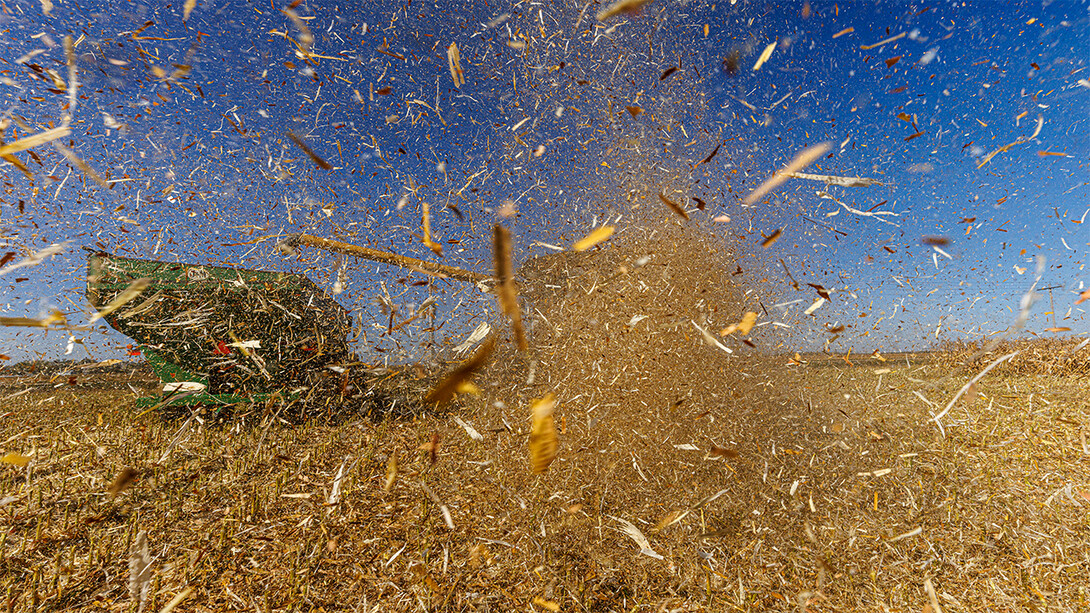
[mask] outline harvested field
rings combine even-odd
[[[1090,139],[1086,139],[1088,13],[1074,2],[1000,3],[627,0],[452,2],[290,0],[265,3],[17,0],[2,3],[0,136],[0,560],[0,613],[593,612],[1090,613],[1090,225]]]
[[[1086,434],[1090,413],[1085,387],[1072,378],[996,377],[981,384],[976,402],[954,411],[944,440],[928,422],[927,406],[908,391],[910,379],[934,375],[934,368],[897,364],[885,375],[873,375],[874,365],[806,365],[789,369],[776,361],[748,360],[738,372],[751,372],[749,390],[732,410],[664,406],[635,415],[624,407],[599,407],[592,427],[577,406],[561,405],[561,456],[542,478],[528,474],[526,409],[455,410],[483,439],[475,442],[449,415],[427,414],[411,420],[290,425],[165,421],[153,414],[134,419],[126,392],[34,391],[9,401],[3,437],[33,459],[28,469],[5,468],[5,581],[14,610],[129,609],[127,552],[136,533],[145,529],[154,560],[153,608],[190,587],[188,611],[235,608],[348,610],[381,603],[381,610],[522,610],[536,599],[557,603],[565,610],[792,610],[802,602],[811,610],[922,610],[934,600],[946,610],[1081,610],[1087,607],[1090,465]],[[642,554],[619,520],[635,524],[661,559]],[[107,489],[127,467],[140,472],[133,484],[114,499]],[[382,488],[394,453],[399,473],[390,493]],[[933,401],[953,395],[953,385],[931,391]],[[439,444],[434,465],[426,448],[437,437]],[[436,500],[447,507],[454,529],[448,528]],[[340,473],[340,501],[329,504]]]
[[[951,355],[907,354],[878,358],[758,353],[717,330],[739,320],[758,299],[732,287],[720,267],[678,267],[696,255],[730,257],[670,226],[586,256],[543,259],[522,274],[539,281],[524,295],[535,342],[529,359],[505,344],[475,380],[481,390],[438,410],[419,410],[419,399],[436,378],[411,367],[384,382],[383,393],[404,409],[370,417],[350,410],[297,425],[281,420],[272,407],[247,407],[220,416],[133,411],[133,390],[116,384],[93,389],[43,384],[7,396],[0,432],[9,464],[3,467],[3,580],[9,610],[137,610],[128,581],[144,542],[150,562],[146,611],[178,602],[176,610],[723,611],[727,610],[890,611],[1084,610],[1089,606],[1090,396],[1077,373],[1029,374],[999,370],[982,379],[943,419],[944,437],[932,419],[979,368],[947,380]],[[530,401],[556,392],[560,455],[542,475],[532,475],[528,455]],[[769,325],[750,333],[758,347],[779,344]],[[711,331],[724,347],[706,345],[697,326]]]

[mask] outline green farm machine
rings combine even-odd
[[[347,341],[352,327],[349,312],[303,274],[166,262],[118,256],[101,251],[89,251],[87,300],[113,328],[134,340],[163,385],[163,395],[139,399],[138,406],[166,404],[231,404],[276,399],[306,402],[319,394],[343,393],[349,365],[357,361]],[[486,281],[487,275],[307,235],[295,235],[280,245],[286,250],[308,246],[418,270],[433,275],[474,282]]]

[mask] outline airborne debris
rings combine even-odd
[[[497,283],[495,289],[497,299],[503,313],[509,318],[519,349],[525,353],[528,349],[528,343],[522,321],[522,316],[517,297],[517,290],[515,284],[512,260],[512,249],[509,231],[502,224],[495,224],[494,229],[493,251]]]
[[[776,48],[778,42],[772,42],[766,46],[752,68],[753,71],[758,71],[762,66],[766,62],[770,59],[772,54]]]
[[[4,13],[9,56],[0,84],[12,102],[0,116],[0,166],[9,165],[0,199],[0,323],[6,335],[0,356],[0,506],[9,608],[47,610],[93,604],[137,611],[330,608],[340,593],[383,610],[853,610],[870,600],[900,610],[961,610],[975,602],[1082,611],[1087,535],[1078,526],[1090,501],[1087,432],[1085,225],[1089,220],[1080,133],[1089,72],[1068,54],[1086,19],[1068,4],[1008,7],[1000,20],[978,6],[840,3],[664,2],[606,0],[460,7],[380,0],[358,15],[323,0],[282,0],[233,16],[208,1],[186,0],[115,19],[72,2],[30,0]],[[80,253],[28,256],[65,239],[94,252],[84,275]],[[1016,351],[940,413],[959,387],[999,357]],[[129,560],[136,559],[134,598],[124,600]]]
[[[778,240],[782,234],[782,229],[777,228],[769,235],[763,239],[761,243],[761,247],[768,248]]]
[[[596,228],[583,238],[578,241],[572,246],[572,250],[578,252],[585,251],[610,238],[613,234],[615,230],[614,226],[608,225],[604,225]]]
[[[603,9],[597,15],[597,20],[603,22],[621,13],[634,13],[640,10],[644,6],[653,0],[615,0],[614,2]]]
[[[9,452],[0,457],[0,463],[6,464],[20,468],[26,468],[29,464],[32,458],[16,452]]]
[[[54,141],[69,135],[72,131],[66,126],[61,126],[37,133],[0,146],[0,156],[4,156],[29,149],[49,142]]]
[[[609,517],[622,524],[621,532],[629,536],[640,548],[640,553],[659,560],[664,560],[663,556],[653,550],[648,539],[635,525],[628,521],[614,516]]]
[[[744,199],[745,204],[752,205],[759,201],[763,196],[783,183],[795,173],[808,166],[824,155],[830,149],[831,144],[827,142],[812,146],[800,152],[785,166],[764,182]]]
[[[87,323],[92,324],[98,320],[112,313],[121,307],[135,299],[148,287],[152,280],[150,277],[141,277],[131,282],[128,287],[103,308],[92,315]]]
[[[555,458],[558,450],[558,439],[553,416],[557,401],[555,393],[548,393],[543,398],[532,401],[532,425],[529,443],[532,473],[541,474],[546,470]]]
[[[114,498],[126,489],[139,475],[139,471],[127,466],[117,475],[107,490],[110,494],[110,498]]]
[[[67,326],[68,324],[66,317],[61,311],[54,309],[47,315],[41,318],[15,317],[10,317],[4,316],[0,317],[0,326],[21,327],[34,327],[47,328],[55,324],[62,326]]]
[[[461,354],[474,346],[486,337],[491,331],[491,326],[486,320],[479,324],[463,342],[453,348],[453,351],[457,354]]]
[[[493,336],[481,344],[473,355],[449,375],[427,395],[425,402],[429,404],[443,404],[450,400],[463,384],[469,381],[470,377],[485,364],[494,349],[495,337]]]
[[[140,530],[130,547],[128,565],[129,569],[128,582],[128,588],[130,596],[137,604],[137,613],[142,613],[146,605],[151,587],[153,558],[149,554],[147,542],[147,531]]]
[[[985,156],[977,166],[978,169],[989,163],[996,155],[1008,151],[1015,146],[1034,140],[1040,133],[1044,124],[1044,115],[1039,115],[1036,127],[1031,136],[1027,137],[1021,137],[1012,142],[998,148]]]
[[[465,82],[464,73],[461,64],[461,58],[457,43],[452,43],[447,49],[447,55],[449,68],[455,87],[460,88]]]
[[[680,205],[667,198],[663,192],[658,192],[658,197],[662,203],[666,205],[675,213],[687,221],[690,221],[690,216],[681,205]]]
[[[333,166],[328,162],[322,158],[309,147],[302,138],[290,130],[287,134],[294,144],[308,156],[320,168],[324,170],[332,170]]]
[[[758,315],[757,313],[752,311],[745,314],[740,322],[736,324],[733,324],[723,329],[720,333],[721,336],[726,336],[732,334],[736,331],[741,333],[744,336],[749,335],[756,323]]]
[[[860,50],[868,50],[876,48],[894,42],[903,38],[907,35],[907,32],[902,32],[882,40],[876,43],[868,45],[860,45]]]
[[[873,185],[877,185],[881,186],[885,184],[871,178],[857,177],[844,177],[819,174],[813,174],[797,172],[791,172],[790,177],[795,178],[812,180],[825,182],[828,185],[835,185],[847,187],[868,187]]]

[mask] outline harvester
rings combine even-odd
[[[347,339],[352,327],[349,312],[303,274],[167,262],[119,256],[92,249],[88,256],[87,300],[112,327],[133,340],[163,384],[163,395],[138,399],[138,407],[165,404],[232,404],[276,399],[305,402],[324,392],[343,394],[349,366],[357,362]],[[308,246],[412,269],[432,275],[479,283],[488,282],[489,276],[471,271],[303,234],[292,236],[280,246],[285,251]],[[134,287],[144,287],[134,299]]]

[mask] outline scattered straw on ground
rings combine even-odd
[[[424,412],[378,420],[348,413],[295,426],[260,410],[220,419],[151,413],[136,417],[128,386],[76,387],[51,383],[3,390],[2,449],[30,457],[29,466],[0,465],[3,583],[11,610],[136,610],[128,589],[130,546],[143,530],[153,562],[148,612],[190,589],[177,610],[592,611],[902,611],[1087,610],[1090,584],[1090,407],[1085,382],[1068,374],[1041,375],[1002,371],[987,377],[944,418],[945,438],[930,419],[979,368],[932,386],[950,371],[941,355],[892,355],[887,361],[803,355],[803,364],[752,349],[717,330],[760,308],[760,297],[732,285],[728,249],[667,225],[616,238],[609,248],[539,260],[522,270],[522,293],[534,341],[530,357],[509,348],[478,376],[479,396],[462,396],[446,413]],[[529,455],[530,401],[556,392],[560,455],[542,475],[532,475]],[[780,343],[768,325],[756,328],[751,341],[766,350]],[[115,497],[107,490],[126,469],[136,469],[137,478]],[[697,326],[709,331],[733,354],[706,342]]]

